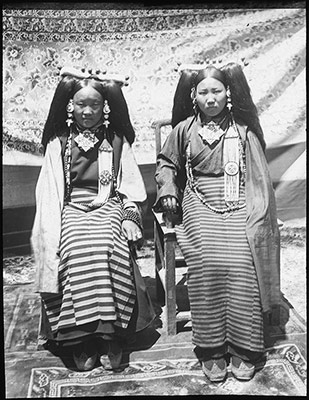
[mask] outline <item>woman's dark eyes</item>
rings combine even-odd
[[[221,90],[215,90],[210,92],[217,94],[221,93]],[[203,91],[198,93],[201,95],[205,95],[209,93],[207,91]]]
[[[76,103],[78,106],[83,107],[87,106],[87,104],[81,103]],[[90,106],[95,107],[99,106],[101,104],[99,103],[93,103],[95,104],[90,104]]]

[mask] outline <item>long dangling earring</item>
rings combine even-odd
[[[110,125],[110,121],[108,120],[110,111],[111,111],[107,100],[104,100],[103,112],[103,116],[104,120],[103,123],[105,126],[107,130],[109,123]]]
[[[73,114],[74,108],[73,99],[70,99],[66,107],[67,115],[68,115],[68,119],[66,121],[68,128],[73,122]]]
[[[194,86],[191,90],[191,94],[190,95],[192,100],[193,106],[193,110],[195,115],[199,114],[198,113],[198,107],[195,93],[195,89]]]
[[[198,110],[197,101],[195,97],[192,102],[193,104],[193,110],[195,115],[199,114],[198,113]]]
[[[227,103],[226,105],[229,111],[231,112],[233,106],[232,105],[231,96],[231,92],[229,86],[228,86],[226,90]]]

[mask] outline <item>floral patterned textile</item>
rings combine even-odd
[[[28,392],[28,397],[84,397],[91,391],[91,396],[101,396],[101,392],[106,396],[136,396],[141,395],[148,396],[159,395],[164,396],[187,395],[214,395],[281,396],[306,396],[306,374],[307,370],[305,358],[301,356],[298,347],[292,344],[272,347],[267,351],[267,359],[257,365],[255,377],[249,382],[241,382],[235,379],[230,372],[230,367],[228,367],[228,377],[224,382],[217,384],[211,384],[205,377],[198,362],[192,358],[162,359],[147,361],[140,360],[131,363],[129,367],[120,374],[106,373],[101,367],[93,370],[83,375],[79,372],[72,372],[60,367],[46,368],[32,368]]]
[[[205,60],[240,61],[244,56],[249,63],[245,71],[261,116],[261,122],[265,132],[267,145],[286,139],[287,132],[296,134],[305,124],[305,8],[236,9],[200,8],[188,9],[94,9],[90,10],[56,9],[3,9],[3,141],[4,151],[15,150],[39,155],[42,130],[53,94],[59,78],[58,68],[65,65],[98,69],[125,74],[130,77],[129,86],[124,89],[136,135],[136,148],[155,156],[153,130],[151,126],[153,121],[170,118],[174,93],[178,79],[177,63],[189,63]]]

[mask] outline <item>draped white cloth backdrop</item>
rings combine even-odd
[[[58,79],[58,66],[67,65],[106,70],[130,75],[130,84],[124,91],[137,137],[134,147],[139,164],[155,162],[154,132],[151,126],[153,121],[170,118],[174,93],[178,78],[177,63],[187,63],[205,60],[240,61],[244,56],[249,63],[245,70],[260,116],[267,144],[267,155],[275,187],[280,219],[284,221],[305,217],[306,179],[306,39],[305,8],[232,9],[206,8],[202,7],[189,9],[90,9],[86,10],[58,9],[3,9],[3,163],[13,165],[40,165],[39,147],[43,126]]]

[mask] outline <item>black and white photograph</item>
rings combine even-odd
[[[306,1],[160,3],[118,2],[6,2],[2,4],[3,71],[2,100],[3,356],[3,398],[129,397],[134,396],[307,396],[306,177],[306,33]]]

